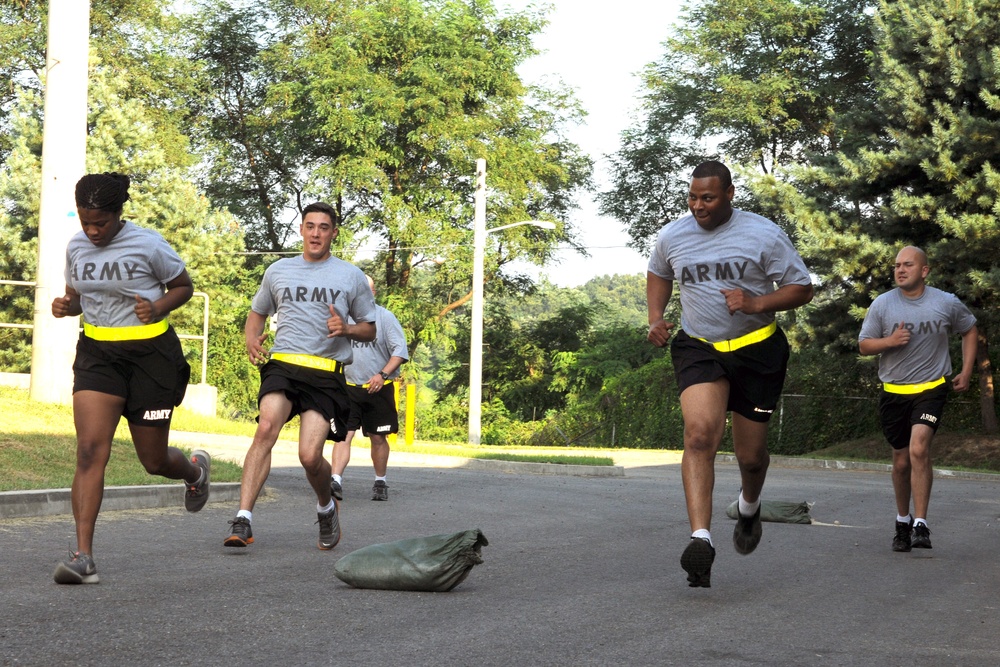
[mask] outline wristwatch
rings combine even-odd
[[[379,374],[383,380],[383,381],[387,381],[388,380],[390,376],[386,373],[383,371],[379,371]]]

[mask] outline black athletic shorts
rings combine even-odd
[[[396,408],[394,387],[392,383],[386,383],[379,391],[373,394],[368,394],[368,388],[358,385],[348,385],[347,389],[351,404],[351,415],[347,423],[347,430],[355,431],[362,426],[364,436],[369,436],[373,434],[385,436],[398,432],[398,413]]]
[[[330,423],[330,430],[326,439],[338,442],[345,439],[347,431],[346,422],[350,414],[350,404],[346,390],[346,382],[342,373],[314,369],[274,360],[270,360],[260,368],[261,381],[258,396],[258,404],[266,394],[282,390],[293,406],[287,420],[308,410],[319,412]]]
[[[164,333],[149,339],[121,341],[98,341],[81,334],[78,340],[74,365],[74,379],[73,392],[90,390],[121,397],[126,399],[123,415],[129,423],[144,426],[161,426],[170,424],[173,408],[182,403],[190,377],[190,366],[184,358],[180,342],[173,328],[169,327]]]
[[[729,380],[730,388],[727,409],[755,422],[767,422],[776,408],[782,391],[789,357],[789,346],[781,328],[765,340],[745,346],[730,352],[720,352],[710,344],[692,337],[681,329],[671,340],[671,355],[679,392],[692,385],[713,382],[724,377]]]
[[[923,424],[936,431],[943,415],[948,393],[948,386],[947,382],[926,391],[915,394],[899,394],[882,390],[879,401],[879,415],[884,435],[894,450],[909,447],[912,425]]]

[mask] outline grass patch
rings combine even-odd
[[[605,466],[614,466],[613,458],[592,456],[577,456],[534,454],[516,454],[496,452],[497,453],[479,453],[470,458],[520,462],[529,462],[574,465]]]
[[[76,464],[76,441],[72,407],[63,405],[34,402],[28,399],[28,391],[0,386],[0,487],[0,491],[66,488],[71,486]],[[112,443],[112,451],[105,475],[105,486],[123,486],[172,483],[164,478],[147,474],[135,454],[126,422],[121,420]],[[239,482],[242,468],[231,462],[216,460],[212,466],[212,480],[220,482]],[[187,454],[191,450],[181,447]]]

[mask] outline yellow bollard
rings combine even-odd
[[[413,384],[408,384],[406,398],[405,429],[405,441],[407,445],[413,445],[415,437],[415,416],[416,386]]]

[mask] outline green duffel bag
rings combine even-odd
[[[761,522],[775,522],[799,524],[811,524],[810,505],[806,502],[798,502],[774,500],[761,500]],[[738,501],[734,501],[727,508],[726,514],[731,519],[736,519],[738,515]]]
[[[455,533],[405,539],[388,543],[371,545],[354,551],[339,559],[335,564],[334,575],[352,587],[372,589],[441,592],[452,590],[467,577],[473,566],[482,563],[481,548],[488,545],[488,540],[479,529],[474,529]]]

